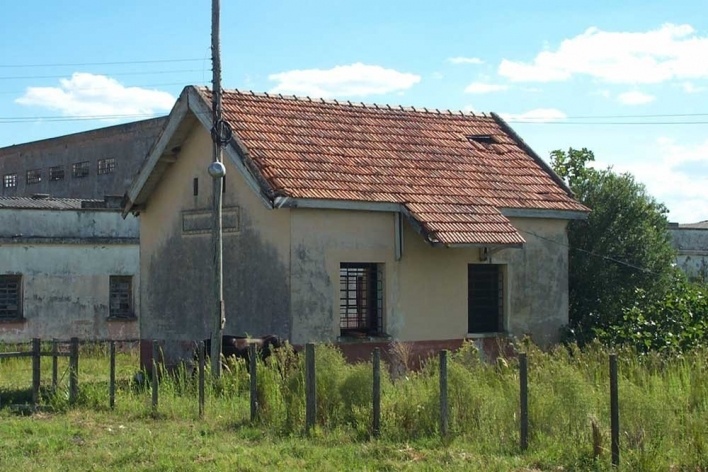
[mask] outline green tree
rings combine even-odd
[[[668,231],[667,208],[648,194],[644,186],[627,173],[619,174],[610,169],[598,170],[589,165],[595,160],[592,151],[584,148],[579,150],[571,148],[566,151],[558,150],[551,152],[551,164],[558,175],[566,181],[578,200],[592,209],[587,220],[576,220],[569,223],[569,312],[571,333],[577,341],[584,342],[622,322],[624,309],[635,305],[638,288],[645,296],[644,301],[649,304],[663,297],[671,284],[675,256]]]

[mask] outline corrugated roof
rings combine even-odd
[[[93,200],[66,198],[60,198],[42,197],[38,198],[28,197],[0,197],[0,208],[13,209],[38,209],[61,210],[78,210],[82,209],[82,202],[90,202],[99,205],[104,203],[104,200]]]
[[[304,199],[324,199],[398,203],[404,205],[429,235],[429,239],[446,245],[463,244],[518,244],[525,241],[499,209],[506,208],[579,211],[584,212],[589,210],[573,199],[558,179],[500,118],[494,116],[420,110],[294,98],[225,90],[222,101],[224,116],[255,166],[275,194]],[[211,100],[210,90],[200,87],[199,92],[207,103]]]

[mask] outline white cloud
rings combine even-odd
[[[510,88],[506,85],[500,84],[493,84],[481,82],[473,82],[466,87],[464,91],[465,93],[478,94],[483,94],[504,91]]]
[[[557,49],[542,51],[530,62],[502,60],[497,71],[500,75],[513,81],[526,82],[547,82],[568,80],[575,75],[584,75],[610,83],[659,83],[674,79],[684,80],[708,78],[708,37],[698,36],[690,25],[666,24],[657,29],[644,32],[609,32],[593,27],[579,35],[563,41]]]
[[[169,111],[175,103],[175,98],[167,92],[146,89],[138,87],[125,87],[114,79],[103,75],[75,72],[69,79],[60,79],[59,87],[28,87],[23,96],[16,99],[16,103],[27,106],[36,106],[56,110],[67,116],[79,117],[84,116],[99,116],[109,118],[121,118],[117,115],[153,115],[159,112]]]
[[[706,90],[706,87],[697,86],[690,82],[685,82],[681,84],[681,86],[684,91],[685,92],[690,94],[694,93],[698,93],[702,92]]]
[[[557,109],[551,108],[538,108],[519,114],[515,114],[503,113],[499,115],[506,121],[511,122],[531,122],[538,123],[559,121],[564,119],[568,116],[563,112]]]
[[[413,74],[401,72],[379,66],[355,63],[350,65],[337,66],[327,70],[317,69],[295,70],[269,75],[268,79],[279,83],[270,91],[274,93],[283,93],[327,98],[337,96],[362,96],[398,92],[408,89],[421,80],[420,76]]]
[[[458,56],[456,57],[452,57],[447,59],[447,61],[453,64],[472,64],[479,65],[485,62],[479,58],[475,57],[464,57]]]
[[[651,195],[671,209],[668,219],[682,223],[691,223],[708,219],[708,194],[705,189],[708,188],[708,140],[690,145],[677,144],[673,139],[659,138],[642,154],[642,158],[634,161],[614,165],[613,169],[618,172],[631,172],[639,182],[644,184]]]
[[[626,105],[640,105],[649,103],[655,100],[655,96],[638,91],[631,91],[619,94],[617,98],[620,103]]]

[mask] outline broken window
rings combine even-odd
[[[49,180],[52,181],[56,181],[63,180],[64,178],[64,170],[63,166],[54,166],[49,168]]]
[[[340,263],[340,330],[342,336],[360,336],[365,335],[374,336],[383,334],[383,280],[382,265],[373,263]]]
[[[28,185],[31,184],[36,184],[41,182],[42,180],[42,174],[41,169],[33,169],[31,170],[27,170],[26,173],[26,182]]]
[[[469,264],[468,269],[468,333],[494,333],[503,331],[504,291],[503,266],[493,264]]]
[[[116,163],[115,158],[108,158],[104,159],[98,159],[98,174],[101,175],[115,172]]]
[[[16,188],[17,186],[17,176],[16,172],[11,174],[5,174],[3,177],[3,188],[7,189],[8,188]]]
[[[22,280],[21,275],[0,275],[0,320],[13,320],[22,319]]]
[[[85,161],[72,164],[72,176],[75,178],[81,178],[85,177],[89,175],[89,161]]]
[[[132,288],[132,276],[110,276],[109,303],[109,318],[130,319],[135,318],[133,303]]]

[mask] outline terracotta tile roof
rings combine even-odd
[[[326,199],[398,203],[403,205],[424,229],[430,240],[447,245],[464,244],[518,244],[525,241],[499,209],[504,208],[586,211],[539,161],[519,138],[496,116],[429,111],[294,98],[225,90],[223,97],[224,118],[229,122],[252,162],[276,195],[305,199]],[[199,88],[203,98],[210,104],[211,96],[209,89]]]

